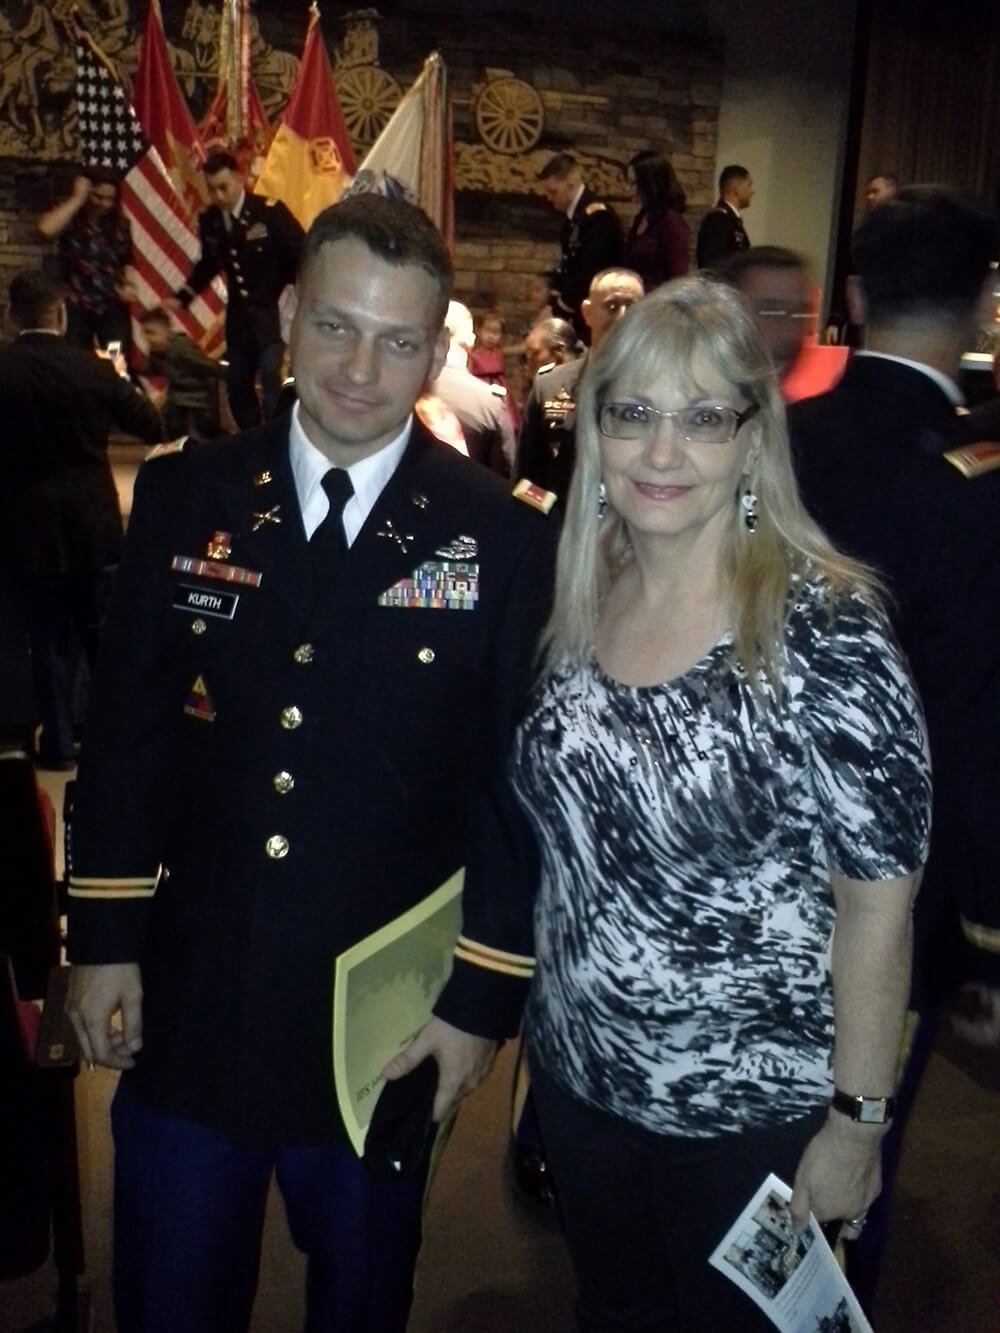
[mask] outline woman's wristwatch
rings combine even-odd
[[[891,1121],[895,1106],[895,1097],[867,1097],[860,1095],[853,1096],[835,1088],[832,1097],[831,1104],[834,1109],[854,1121],[866,1124],[886,1125]]]

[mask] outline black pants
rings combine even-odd
[[[549,1078],[532,1060],[532,1089],[539,1115],[547,1161],[552,1171],[578,1287],[577,1316],[582,1333],[718,1333],[723,1330],[773,1332],[773,1325],[745,1294],[708,1264],[708,1257],[771,1170],[790,1185],[803,1150],[827,1117],[825,1105],[806,1118],[773,1127],[701,1140],[656,1134],[587,1106]]]
[[[273,417],[281,385],[280,370],[284,347],[280,340],[266,344],[260,342],[251,327],[240,322],[241,311],[232,313],[226,324],[227,392],[231,414],[241,430],[249,429]],[[258,377],[261,394],[258,398]]]

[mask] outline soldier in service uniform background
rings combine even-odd
[[[870,1311],[886,1232],[892,1180],[908,1112],[929,1052],[940,1007],[963,979],[979,982],[984,1011],[1000,1012],[1000,599],[996,593],[1000,556],[1000,471],[966,477],[940,448],[963,406],[955,377],[961,356],[972,343],[987,306],[1000,242],[996,219],[956,192],[938,187],[908,187],[866,213],[855,231],[848,301],[852,322],[866,325],[866,349],[852,353],[843,377],[831,391],[791,406],[789,424],[801,494],[808,508],[840,549],[871,564],[888,583],[889,610],[924,703],[934,777],[934,796],[930,854],[915,905],[911,1038],[902,1072],[895,1117],[883,1145],[883,1189],[859,1238],[848,1247],[847,1273],[864,1306]]]
[[[562,255],[559,267],[551,276],[553,315],[570,320],[583,342],[590,344],[590,330],[580,311],[595,273],[622,263],[624,240],[622,225],[615,211],[586,187],[578,165],[569,154],[561,153],[552,157],[538,173],[546,199],[555,210],[565,215],[560,236]]]
[[[564,507],[575,463],[576,392],[588,360],[586,351],[582,357],[560,364],[550,364],[539,369],[525,406],[518,442],[516,473],[518,479],[525,478],[557,496],[559,508]],[[631,270],[612,267],[597,273],[591,282],[588,295],[581,303],[581,313],[594,347],[604,334],[644,294],[641,279]]]
[[[749,207],[753,196],[753,182],[749,171],[743,166],[733,164],[725,167],[719,176],[719,199],[702,220],[696,240],[696,264],[698,268],[710,267],[725,260],[727,256],[751,248],[742,219],[742,211]]]
[[[282,202],[247,193],[234,156],[221,151],[207,157],[203,169],[212,205],[201,212],[198,219],[201,255],[175,299],[185,306],[218,274],[225,274],[227,289],[226,332],[227,388],[231,412],[240,429],[248,429],[261,421],[261,405],[255,384],[259,374],[264,418],[273,415],[281,385],[282,344],[278,300],[284,288],[294,281],[302,237],[302,227]]]
[[[39,271],[18,274],[10,285],[10,312],[20,332],[13,342],[0,348],[0,415],[6,431],[3,485],[0,495],[0,564],[9,575],[27,627],[34,688],[41,726],[37,757],[42,768],[73,768],[73,701],[76,670],[82,648],[92,666],[113,572],[122,545],[122,523],[117,493],[108,457],[108,435],[113,427],[151,442],[164,438],[159,413],[107,360],[66,342],[67,307],[57,284]]]
[[[78,785],[70,868],[71,1008],[85,1058],[124,1070],[112,1112],[116,1154],[116,1306],[119,1332],[244,1333],[251,1314],[268,1181],[274,1170],[296,1245],[308,1255],[308,1327],[320,1333],[403,1333],[410,1303],[426,1167],[387,1183],[371,1178],[348,1144],[331,1077],[333,959],[418,903],[464,865],[463,923],[452,972],[430,1021],[386,1073],[400,1077],[431,1054],[440,1069],[433,1116],[437,1121],[488,1071],[498,1039],[515,1033],[531,966],[531,912],[537,857],[508,785],[507,751],[534,674],[536,641],[549,609],[555,525],[508,495],[502,481],[434,439],[412,416],[415,400],[444,361],[452,265],[442,238],[419,208],[371,194],[339,202],[316,218],[304,245],[290,345],[299,403],[290,414],[230,440],[190,446],[141,468]]]

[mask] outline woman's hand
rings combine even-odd
[[[881,1190],[881,1143],[885,1130],[883,1126],[862,1125],[852,1121],[837,1111],[831,1110],[827,1121],[806,1147],[796,1172],[790,1209],[794,1223],[800,1229],[807,1225],[810,1211],[820,1223],[837,1220],[849,1221],[863,1216]]]

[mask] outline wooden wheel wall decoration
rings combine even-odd
[[[500,77],[491,80],[484,85],[475,101],[474,114],[475,125],[482,142],[492,150],[505,155],[515,155],[527,152],[538,143],[543,128],[544,114],[541,99],[532,85],[513,77]]]
[[[397,81],[378,66],[359,66],[336,71],[335,78],[337,96],[354,150],[367,149],[373,144],[391,117],[401,98],[401,90]]]

